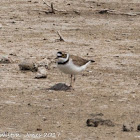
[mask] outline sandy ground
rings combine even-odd
[[[47,139],[74,140],[131,140],[140,139],[140,132],[137,132],[137,125],[140,124],[140,0],[78,0],[74,1],[70,0],[59,0],[47,1],[49,6],[52,1],[57,10],[55,14],[49,13],[50,8],[40,0],[0,0],[0,56],[6,56],[13,62],[9,64],[0,64],[0,139],[17,140]],[[74,90],[66,91],[53,91],[47,89],[58,83],[65,83],[69,84],[69,80],[68,75],[62,74],[56,67],[54,60],[56,52],[61,50],[66,51],[72,54],[80,56],[87,59],[93,59],[97,62],[90,65],[82,75],[78,75],[75,84]],[[36,72],[23,72],[19,70],[18,64],[24,59],[31,60],[38,62],[45,58],[52,62],[49,70],[47,70],[47,79],[34,79]],[[111,120],[116,125],[113,127],[104,126],[92,127],[88,127],[86,124],[87,119],[95,118],[93,116]],[[132,132],[123,132],[122,129],[123,124],[129,124],[134,128]],[[57,31],[59,31],[64,38],[65,42],[58,41]],[[104,9],[109,9],[108,13],[98,13]],[[7,134],[3,138],[2,133]],[[36,134],[36,137],[30,134]]]

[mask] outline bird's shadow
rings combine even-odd
[[[56,84],[46,90],[50,90],[59,91],[68,91],[72,89],[71,87],[63,83],[58,83]]]

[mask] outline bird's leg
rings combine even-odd
[[[73,77],[73,83],[75,82],[76,78],[74,74],[74,77]],[[74,85],[74,84],[73,84]]]
[[[75,83],[76,78],[74,74],[74,79],[73,79]]]
[[[72,85],[73,79],[72,81],[73,75],[71,75],[71,80],[70,87],[72,87]]]

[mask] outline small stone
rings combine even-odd
[[[113,57],[120,57],[117,55],[115,56]]]
[[[13,52],[8,55],[14,56],[17,56],[16,53]]]
[[[17,22],[13,21],[10,23],[14,24]]]
[[[104,114],[100,113],[94,113],[90,114],[90,116],[95,117],[100,116],[104,116]]]
[[[133,127],[128,124],[124,124],[123,127],[123,131],[125,132],[129,132],[133,131]]]
[[[47,121],[47,118],[43,118],[43,121]]]
[[[36,76],[35,77],[36,79],[45,78],[47,77],[47,72],[45,67],[38,67],[38,71]]]
[[[6,64],[11,63],[10,59],[7,57],[1,57],[0,60],[1,65],[2,64]]]
[[[88,119],[86,123],[87,123],[87,126],[97,127],[99,124],[100,123],[92,119]]]
[[[31,106],[30,102],[29,104],[28,102],[28,106]]]
[[[140,131],[140,123],[137,127],[137,130]]]
[[[68,86],[67,85],[62,83],[59,83],[55,85],[48,89],[49,90],[62,91],[70,90],[72,88]]]
[[[116,125],[110,120],[106,120],[99,118],[95,118],[93,119],[88,119],[86,123],[87,123],[87,126],[94,127],[98,127],[98,125],[105,125],[110,127],[114,127]]]
[[[46,58],[43,59],[41,61],[37,62],[38,67],[42,67],[42,66],[46,68],[47,70],[51,62],[49,62],[51,61]]]
[[[42,129],[40,128],[35,129],[38,131],[42,131]]]
[[[99,11],[100,14],[104,14],[108,12],[108,10],[106,9],[102,10]]]
[[[80,12],[75,10],[74,9],[74,13],[78,15],[80,15]]]
[[[20,70],[26,70],[33,71],[37,71],[38,68],[37,67],[35,63],[33,62],[28,61],[24,61],[20,63],[19,66]]]

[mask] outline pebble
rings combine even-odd
[[[22,62],[19,64],[20,71],[21,70],[26,70],[33,71],[37,71],[38,68],[37,67],[35,63],[30,61],[26,61],[26,60]]]
[[[36,76],[35,77],[36,79],[45,78],[47,77],[47,72],[45,67],[38,67],[38,71]]]
[[[140,131],[140,123],[137,127],[137,130]]]
[[[108,9],[104,9],[99,11],[100,14],[104,14],[108,12]]]
[[[88,119],[86,123],[87,123],[87,126],[94,127],[98,127],[100,125],[105,125],[111,127],[115,126],[115,124],[110,120],[106,120],[99,118],[95,118],[93,119]]]
[[[38,67],[45,67],[47,70],[48,68],[49,67],[51,62],[47,59],[45,58],[41,60],[42,61],[37,62]]]
[[[17,56],[15,52],[11,52],[9,55],[13,56]]]
[[[38,131],[42,131],[42,129],[40,128],[35,129]]]
[[[125,132],[129,132],[133,131],[133,127],[129,124],[124,124],[123,127],[123,131]]]
[[[94,113],[90,114],[90,116],[95,117],[100,116],[104,116],[104,114],[100,113]]]
[[[59,83],[57,84],[56,84],[47,90],[49,90],[62,91],[70,90],[71,88],[65,84],[63,83]]]
[[[4,57],[4,56],[0,58],[0,63],[2,64],[6,64],[11,63],[11,61],[8,57]]]

